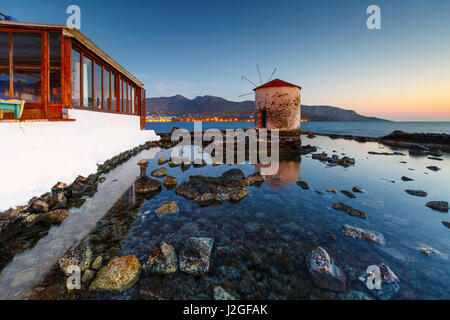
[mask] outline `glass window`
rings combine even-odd
[[[104,110],[110,110],[110,73],[108,70],[104,69]]]
[[[51,69],[53,70],[49,70],[49,103],[60,103],[62,98],[61,81],[61,69]]]
[[[9,41],[9,33],[7,32],[0,32],[0,66],[9,66],[9,54],[10,56],[9,48],[10,50]]]
[[[130,92],[131,90],[130,86],[127,81],[126,85],[127,99],[127,113],[130,113],[131,111],[131,104],[130,102],[131,96]]]
[[[10,81],[9,77],[10,77],[9,73],[9,69],[0,69],[0,99],[8,100],[9,99]]]
[[[41,102],[41,69],[15,69],[13,75],[13,98],[16,99],[25,100],[28,102],[35,102],[37,103]]]
[[[61,67],[61,33],[51,32],[49,34],[49,66],[52,67]]]
[[[141,106],[143,114],[141,114],[145,116],[147,112],[146,113],[145,100],[145,90],[141,89]]]
[[[94,76],[95,80],[95,107],[99,109],[102,109],[102,67],[96,63],[95,64],[94,70],[95,74]]]
[[[118,100],[116,96],[116,90],[115,86],[116,84],[115,79],[115,75],[113,72],[111,75],[111,110],[113,111],[117,111],[117,102]]]
[[[121,81],[121,95],[122,97],[121,102],[122,100],[121,107],[121,112],[123,113],[127,111],[125,111],[126,109],[126,93],[124,89],[124,83],[122,78]]]
[[[81,66],[80,62],[81,60],[81,56],[79,52],[75,50],[71,49],[71,60],[72,88],[72,106],[80,106],[81,104]]]
[[[41,65],[42,48],[41,43],[41,34],[33,33],[12,33],[13,57],[13,62],[14,66],[36,67],[40,67]]]
[[[134,114],[135,114],[135,90],[133,86],[129,86],[131,87],[131,113]]]
[[[83,106],[88,108],[92,108],[93,104],[92,85],[92,61],[88,58],[83,56]]]

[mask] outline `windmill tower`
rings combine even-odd
[[[260,87],[243,76],[242,79],[248,81],[254,85],[255,103],[256,111],[255,128],[290,130],[300,129],[301,109],[300,111],[301,102],[300,95],[301,87],[284,81],[279,79],[270,80],[276,72],[276,67],[267,83],[262,83],[261,75],[258,64],[257,67],[261,84]],[[252,93],[239,96],[246,96]]]

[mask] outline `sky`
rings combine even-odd
[[[450,121],[450,0],[341,0],[291,0],[209,0],[111,1],[43,0],[0,0],[0,12],[11,15],[20,21],[57,24],[66,24],[66,8],[73,3],[81,7],[81,31],[107,53],[144,83],[147,89],[147,97],[168,96],[181,94],[189,98],[206,95],[218,96],[235,101],[255,99],[251,95],[241,98],[237,96],[253,91],[253,85],[241,79],[242,74],[259,85],[256,63],[260,66],[263,83],[268,80],[273,70],[278,69],[274,77],[302,86],[301,102],[307,105],[331,105],[354,110],[361,114],[396,120]],[[366,25],[368,5],[378,5],[381,10],[381,30],[369,30]]]

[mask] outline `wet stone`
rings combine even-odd
[[[450,222],[444,221],[442,221],[442,224],[446,227],[450,229]]]
[[[448,212],[449,210],[448,202],[444,201],[431,201],[426,203],[426,206],[434,210],[442,212]]]
[[[401,179],[403,181],[413,181],[415,180],[406,176],[402,176]]]
[[[339,202],[331,205],[332,208],[336,210],[342,211],[348,214],[348,215],[364,219],[368,218],[367,217],[367,215],[362,211],[351,207],[341,202]]]
[[[217,300],[236,300],[235,297],[230,294],[224,289],[220,286],[215,286],[214,289],[214,299]]]
[[[180,212],[179,211],[179,208],[176,201],[172,201],[164,204],[159,208],[156,211],[155,209],[155,214],[160,215],[165,215],[165,216]]]
[[[427,156],[428,159],[433,160],[439,161],[443,161],[443,159],[441,158],[429,156],[428,158]]]
[[[358,186],[354,186],[352,189],[353,192],[358,193],[364,193],[365,191],[359,187]]]
[[[349,237],[369,242],[380,243],[378,244],[384,245],[385,243],[384,237],[381,233],[367,229],[359,228],[345,224],[342,228],[343,234],[345,237]]]
[[[425,247],[427,248],[420,248],[420,252],[424,254],[424,255],[431,256],[436,256],[441,255],[441,252],[435,249],[430,247]]]
[[[158,159],[158,165],[162,165],[168,162],[169,160],[163,157],[162,157]]]
[[[296,182],[298,186],[299,186],[303,189],[308,190],[306,189],[310,189],[310,187],[308,183],[304,181],[298,181]]]
[[[347,190],[341,190],[340,192],[347,196],[349,198],[356,198],[356,195],[351,192]]]
[[[103,258],[102,256],[98,256],[93,262],[92,265],[92,269],[97,270],[99,270],[101,267],[103,263]]]
[[[142,195],[148,194],[154,192],[161,190],[162,186],[160,181],[150,178],[146,176],[142,176],[137,179],[135,183],[136,193]]]
[[[73,247],[68,250],[64,256],[60,258],[58,262],[61,270],[67,275],[71,274],[68,269],[69,266],[78,266],[81,272],[88,269],[92,261],[93,255],[91,247],[84,242],[79,245]]]
[[[174,247],[164,242],[161,242],[151,249],[147,262],[143,265],[143,269],[149,273],[164,274],[169,274],[175,272],[177,269],[177,258]]]
[[[309,272],[315,284],[322,288],[334,291],[346,291],[346,279],[344,274],[336,265],[333,259],[331,258],[326,250],[320,247],[316,248],[318,249],[313,250],[310,254],[308,258],[308,266]]]
[[[95,272],[92,270],[89,269],[85,271],[82,278],[82,283],[83,283],[87,284],[91,282],[95,276]]]
[[[134,254],[128,256],[124,256],[115,259],[109,262],[108,265],[102,268],[94,281],[90,286],[89,291],[95,291],[123,292],[134,286],[137,281],[138,281],[141,267],[137,258]]]
[[[396,275],[391,269],[391,268],[383,263],[382,263],[377,266],[373,265],[368,267],[366,273],[358,278],[362,283],[366,285],[371,294],[378,299],[383,300],[388,300],[396,295],[400,288],[400,281]]]
[[[45,202],[41,200],[38,200],[34,202],[31,207],[33,211],[33,212],[37,213],[48,212],[49,208],[48,204]]]
[[[427,169],[434,171],[438,171],[441,170],[439,167],[435,166],[427,166]]]
[[[210,257],[212,249],[213,243],[213,238],[191,238],[186,241],[183,251],[180,256],[180,270],[186,273],[196,275],[202,275],[208,272],[210,263]]]
[[[404,191],[409,194],[414,196],[425,197],[428,195],[427,192],[426,192],[422,190],[412,190],[408,189]]]
[[[155,177],[159,178],[167,176],[167,169],[164,167],[160,168],[158,168],[152,171],[151,174],[154,178]]]
[[[264,181],[264,177],[258,172],[253,174],[252,174],[247,177],[246,182],[247,180],[247,185],[261,185]]]
[[[325,192],[337,194],[337,190],[335,189],[326,189]]]
[[[168,176],[164,181],[164,183],[163,181],[164,186],[173,186],[177,184],[177,180],[176,177],[170,176]]]

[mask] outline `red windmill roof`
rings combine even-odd
[[[262,89],[260,88],[277,87],[297,87],[301,89],[301,87],[284,81],[279,79],[275,79],[262,85],[252,90]]]

